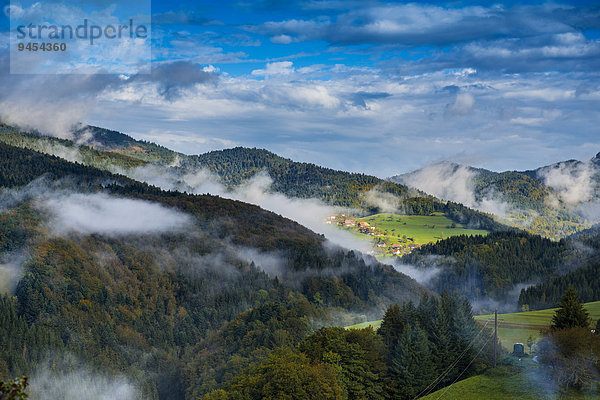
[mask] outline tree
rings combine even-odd
[[[332,365],[340,369],[341,384],[346,391],[350,400],[383,400],[383,390],[382,379],[385,374],[386,368],[384,357],[385,352],[382,339],[370,328],[360,330],[354,329],[349,330],[338,327],[322,328],[304,339],[298,348],[314,362],[321,362]]]
[[[584,309],[583,304],[579,299],[574,287],[571,285],[565,293],[559,305],[559,307],[552,319],[551,330],[558,330],[576,327],[589,328],[589,323],[588,312]]]
[[[28,379],[25,375],[21,378],[18,378],[4,382],[0,382],[0,400],[22,400],[27,398],[27,394],[25,392],[28,383]]]
[[[595,334],[598,335],[600,335],[600,319],[599,319],[596,324],[595,330]]]
[[[572,388],[577,389],[592,388],[597,384],[596,379],[600,362],[600,337],[591,333],[589,328],[573,327],[550,332],[548,336],[542,339],[536,348],[540,363],[549,367],[548,372],[559,386],[565,389]]]
[[[322,363],[313,363],[304,355],[288,348],[281,348],[276,350],[262,363],[252,366],[242,374],[233,379],[225,390],[219,390],[206,396],[205,399],[215,400],[230,399],[272,399],[303,400],[320,399],[343,400],[347,398],[338,382],[338,372],[333,366]]]

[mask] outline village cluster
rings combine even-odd
[[[371,238],[373,242],[373,248],[377,253],[390,254],[400,256],[410,253],[414,249],[421,245],[414,243],[414,238],[403,236],[402,238],[394,236],[387,235],[382,232],[376,227],[365,221],[359,221],[345,214],[327,216],[325,224],[334,224],[340,227],[358,232]],[[372,251],[368,253],[374,253]]]

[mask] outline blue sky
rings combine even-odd
[[[0,95],[0,119],[66,137],[72,123],[85,122],[119,130],[190,154],[235,146],[262,147],[293,159],[312,162],[339,169],[365,172],[384,177],[446,159],[497,170],[533,168],[563,159],[588,159],[600,151],[600,7],[597,2],[472,2],[294,1],[152,1],[152,74],[108,74],[37,75],[21,76],[8,74],[8,17],[1,20],[5,33],[0,39],[0,67],[5,88]],[[106,0],[89,0],[98,9],[123,10],[124,5]]]

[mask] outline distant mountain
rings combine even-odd
[[[492,216],[475,211],[457,203],[442,201],[406,186],[368,175],[334,170],[309,163],[303,163],[284,158],[263,149],[237,148],[211,152],[197,156],[185,155],[152,143],[137,140],[118,132],[91,126],[82,127],[73,132],[74,142],[22,132],[12,126],[0,125],[0,140],[6,143],[60,156],[72,161],[79,161],[91,166],[131,175],[131,169],[145,165],[154,165],[169,169],[170,174],[181,177],[202,170],[211,172],[226,186],[232,188],[265,171],[272,180],[271,190],[296,198],[316,198],[330,205],[372,212],[376,212],[390,206],[408,214],[429,214],[433,212],[441,212],[462,225],[490,230],[502,230],[506,227],[496,222]]]
[[[493,213],[501,217],[501,221],[520,228],[555,239],[567,236],[589,226],[600,219],[600,178],[600,153],[587,162],[569,160],[538,168],[534,170],[497,172],[446,162],[436,164],[405,174],[394,176],[388,179],[394,182],[417,188],[438,197],[458,202],[473,208]]]

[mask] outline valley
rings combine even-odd
[[[360,217],[353,217],[341,214],[327,220],[353,233],[365,240],[370,240],[373,244],[373,253],[382,256],[401,256],[409,253],[422,245],[439,241],[449,237],[461,235],[486,235],[490,231],[467,228],[448,218],[442,213],[437,212],[430,215],[407,215],[388,213],[383,213]]]
[[[467,396],[475,385],[494,391],[505,382],[523,379],[515,366],[493,371],[488,370],[490,350],[477,354],[462,338],[476,341],[483,350],[489,348],[489,315],[472,316],[470,312],[489,312],[494,302],[503,301],[504,312],[526,303],[531,308],[557,305],[566,282],[574,284],[586,301],[599,299],[596,265],[600,236],[593,228],[558,242],[499,223],[496,217],[420,191],[371,176],[349,173],[285,159],[264,150],[237,148],[192,157],[112,131],[94,127],[81,133],[87,144],[36,135],[3,124],[0,128],[0,184],[3,188],[0,235],[2,290],[9,295],[0,300],[0,318],[6,322],[0,342],[9,351],[0,361],[0,374],[21,374],[44,362],[48,350],[74,354],[78,359],[104,371],[125,369],[144,399],[218,397],[222,390],[234,399],[241,381],[249,387],[274,363],[296,363],[308,372],[306,356],[326,374],[331,364],[322,346],[335,348],[343,361],[343,376],[354,376],[353,362],[366,362],[385,382],[365,380],[357,386],[332,381],[327,384],[356,394],[368,389],[377,400],[387,391],[411,397],[419,393],[433,376],[406,382],[399,389],[385,379],[405,379],[386,354],[396,354],[415,373],[423,366],[411,362],[412,345],[430,366],[429,373],[442,372],[461,351],[478,361],[433,387]],[[501,315],[500,340],[505,349],[516,341],[539,340],[539,329],[547,326],[554,309]],[[433,332],[440,328],[456,349],[445,348],[449,359],[432,358],[430,348],[444,345]],[[56,373],[74,368],[67,357],[54,363]],[[318,234],[299,223],[315,221],[326,234]],[[348,356],[358,342],[370,357]],[[539,280],[519,295],[514,288],[533,279]],[[341,239],[349,248],[330,242],[337,232],[349,235]],[[149,350],[156,357],[138,365],[135,360]],[[598,302],[587,304],[592,318],[599,318]],[[387,212],[381,200],[396,207],[396,212]],[[91,335],[84,330],[90,323],[95,328]],[[125,346],[128,353],[120,354],[116,349]]]
[[[272,1],[148,1],[6,0],[0,54],[0,400],[600,400],[600,4],[589,1]]]

